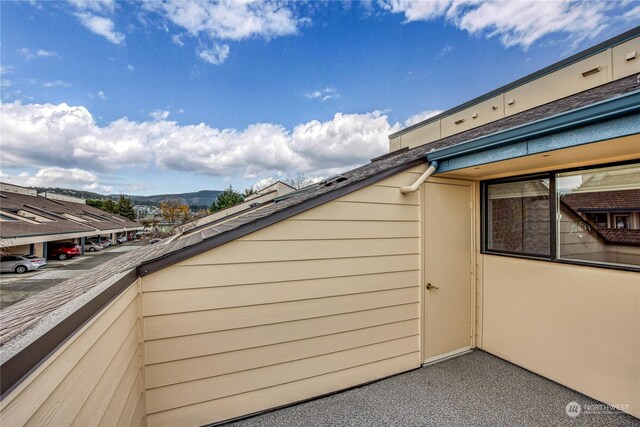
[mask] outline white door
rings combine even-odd
[[[472,183],[466,181],[435,179],[424,184],[423,191],[425,212],[424,219],[424,303],[423,356],[425,364],[469,350],[472,341],[473,245]]]

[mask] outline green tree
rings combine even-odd
[[[134,221],[136,217],[136,215],[132,205],[130,199],[125,197],[124,195],[120,195],[118,202],[114,205],[116,205],[114,213]]]
[[[107,199],[102,201],[102,205],[100,209],[110,213],[117,213],[117,204],[111,199]]]
[[[227,189],[216,198],[211,205],[210,210],[214,213],[231,207],[243,202],[244,198],[241,194],[233,189],[231,185]]]
[[[252,187],[248,187],[250,188],[245,189],[243,195],[243,199],[247,199],[246,198],[255,194],[257,194],[257,191]]]
[[[104,210],[103,207],[103,200],[95,199],[86,199],[85,203],[89,206]]]

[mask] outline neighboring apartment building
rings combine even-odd
[[[224,421],[366,383],[479,348],[606,403],[615,405],[640,418],[640,257],[635,236],[624,244],[606,235],[627,229],[588,215],[587,207],[604,206],[607,215],[638,211],[638,205],[609,206],[613,191],[640,191],[640,27],[389,137],[391,152],[366,165],[260,205],[224,221],[202,224],[159,244],[140,249],[1,312],[3,424],[200,425]]]
[[[10,184],[0,183],[0,251],[17,254],[33,254],[46,257],[49,244],[57,242],[76,242],[81,248],[84,254],[84,238],[96,236],[111,236],[114,241],[116,235],[133,232],[142,229],[142,225],[123,217],[86,205],[84,200],[68,196],[51,193],[38,194],[36,190]]]

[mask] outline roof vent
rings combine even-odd
[[[324,186],[327,187],[344,181],[348,179],[348,178],[342,175],[337,175],[323,181],[319,184]]]

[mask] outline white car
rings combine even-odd
[[[85,241],[85,251],[94,252],[104,249],[104,247],[96,242],[91,241],[87,241],[86,243]]]
[[[117,237],[117,239],[116,239],[119,244],[125,243],[128,240],[126,235],[122,235],[122,236]]]
[[[9,254],[0,256],[0,271],[5,272],[13,272],[20,274],[46,266],[46,259],[32,255],[17,255]]]

